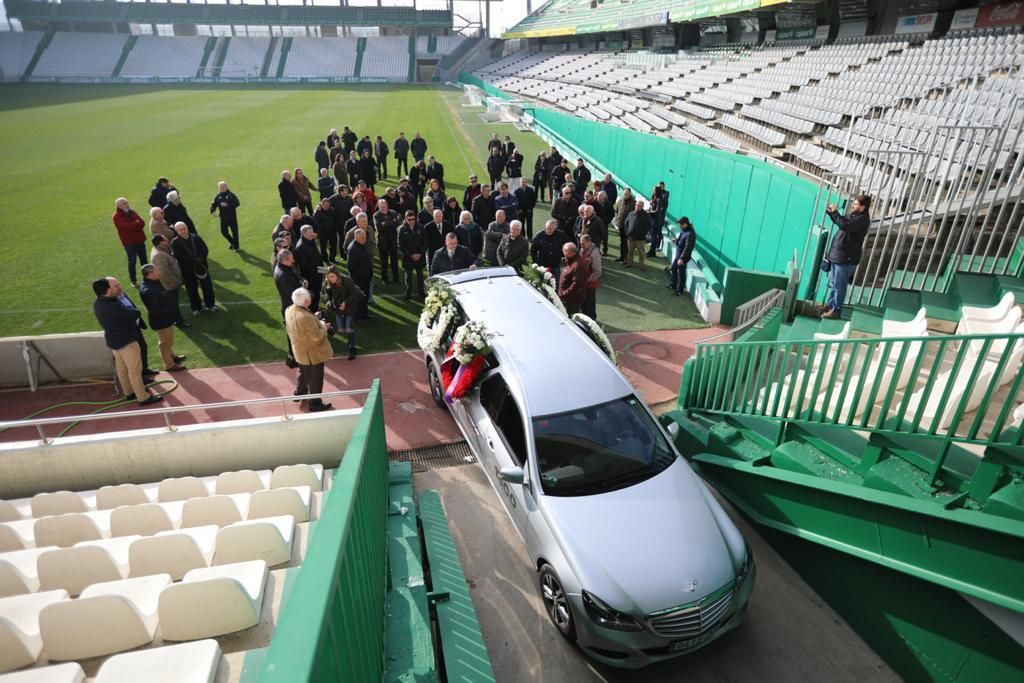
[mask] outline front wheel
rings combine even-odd
[[[540,569],[539,579],[541,595],[547,614],[562,636],[571,642],[576,642],[576,631],[570,603],[557,575],[549,565],[545,564]]]
[[[436,364],[430,361],[427,366],[428,382],[432,398],[439,407],[447,409],[447,405],[444,400],[444,391],[442,387],[441,381],[437,371]]]

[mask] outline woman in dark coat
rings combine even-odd
[[[429,183],[429,189],[426,195],[431,198],[436,209],[445,207],[446,199],[445,192],[441,189],[440,182],[437,178],[432,178]]]
[[[337,333],[347,335],[348,349],[348,359],[353,360],[356,355],[356,335],[355,324],[364,293],[349,276],[344,274],[335,266],[331,266],[328,270],[325,278],[323,295],[321,300],[325,303],[325,309],[322,313],[322,317],[333,324]]]
[[[459,223],[462,211],[462,209],[459,205],[458,199],[454,196],[449,196],[444,204],[443,213],[443,220],[448,221],[453,226]]]
[[[545,192],[549,187],[550,182],[549,178],[547,162],[547,156],[544,152],[540,152],[534,166],[533,184],[538,194],[538,200],[544,201],[545,196]]]
[[[359,179],[366,182],[367,186],[373,190],[377,181],[377,166],[369,150],[365,150],[358,162],[358,169]]]
[[[313,212],[311,192],[317,188],[313,183],[303,172],[301,168],[295,168],[292,182],[297,198],[296,206],[303,210],[307,215],[311,215]]]
[[[349,182],[350,187],[354,189],[358,184],[360,177],[359,169],[360,167],[360,161],[358,156],[353,150],[349,155],[346,165],[350,183]]]

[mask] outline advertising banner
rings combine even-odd
[[[899,17],[895,31],[896,34],[927,33],[933,32],[937,18],[937,13],[924,14]]]
[[[1013,1],[984,7],[979,10],[976,26],[980,28],[999,26],[1012,25],[1024,23],[1024,2],[1018,1]]]
[[[978,17],[979,12],[979,8],[968,8],[970,9],[959,10],[954,13],[950,27],[950,30],[964,30],[974,28]]]

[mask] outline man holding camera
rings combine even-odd
[[[285,323],[299,372],[295,393],[296,396],[322,393],[323,389],[325,362],[333,356],[328,336],[331,330],[330,325],[309,309],[313,299],[310,292],[307,288],[297,288],[291,295],[292,305],[285,310]],[[331,404],[325,403],[319,398],[301,400],[300,405],[308,408],[309,412],[318,412],[331,409]]]

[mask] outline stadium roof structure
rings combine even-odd
[[[790,0],[551,0],[504,33],[501,38],[511,39],[599,33],[655,26],[727,15],[785,3]]]
[[[448,10],[418,10],[413,7],[353,7],[310,5],[275,5],[121,2],[106,0],[74,0],[56,3],[39,0],[5,0],[7,16],[23,21],[52,22],[69,21],[91,23],[122,22],[168,24],[190,24],[243,25],[260,24],[302,26],[325,25],[365,26],[389,26],[452,27],[452,13]]]

